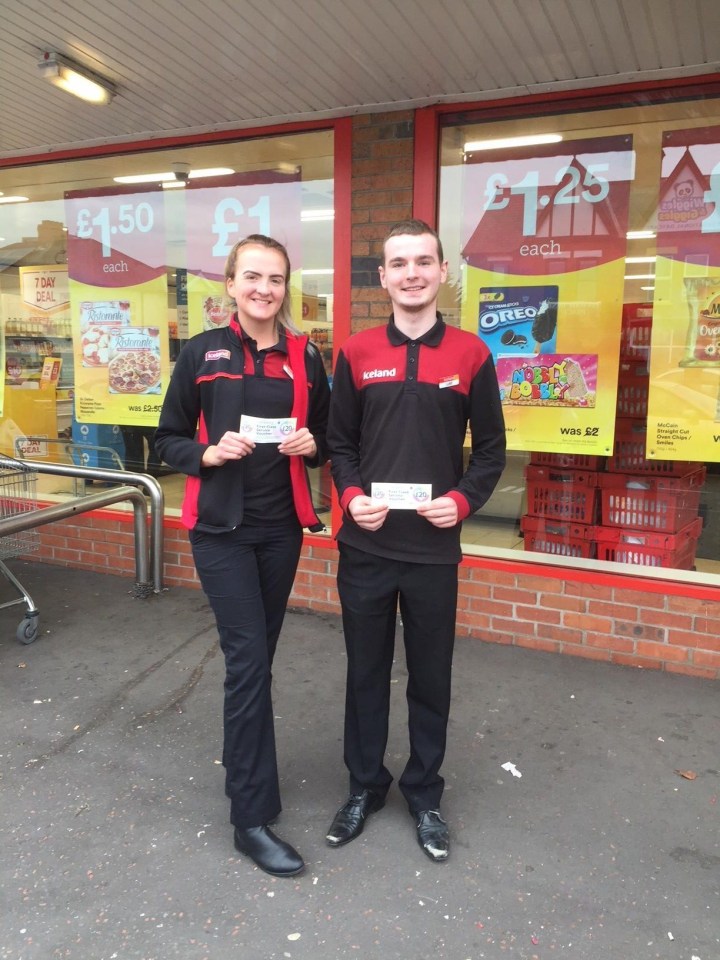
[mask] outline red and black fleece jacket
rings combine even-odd
[[[188,476],[181,517],[185,526],[211,533],[227,532],[239,526],[243,519],[244,460],[229,461],[217,468],[201,465],[201,457],[208,446],[217,443],[226,431],[238,431],[244,408],[244,382],[253,372],[253,360],[242,339],[242,333],[235,316],[229,326],[201,333],[189,340],[179,354],[164,401],[154,442],[158,455],[172,468]],[[306,466],[321,466],[327,459],[326,430],[330,391],[322,360],[317,350],[307,337],[285,331],[286,361],[275,363],[265,374],[287,378],[293,385],[293,403],[287,415],[297,417],[297,429],[307,426],[318,445],[314,458],[290,457],[290,475],[295,511],[301,524],[313,531],[324,529],[313,507]]]
[[[492,355],[484,342],[470,333],[447,325],[439,313],[434,327],[414,341],[397,329],[391,316],[388,326],[372,328],[354,335],[342,347],[334,373],[328,439],[333,477],[344,513],[338,540],[376,555],[404,561],[431,563],[456,563],[461,559],[459,522],[454,528],[440,529],[410,510],[390,510],[382,527],[373,533],[360,529],[346,512],[349,502],[358,494],[370,495],[372,482],[394,482],[432,484],[432,499],[446,495],[456,501],[460,521],[483,506],[492,493],[504,468],[506,443],[504,421]],[[471,439],[468,461],[465,465],[464,445],[468,423]]]

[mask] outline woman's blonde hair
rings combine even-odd
[[[292,319],[290,286],[289,286],[291,267],[287,251],[284,245],[272,238],[261,234],[251,234],[237,242],[232,248],[227,258],[224,273],[226,281],[233,278],[235,274],[238,253],[247,246],[261,246],[280,253],[285,262],[285,294],[280,308],[276,316],[276,321],[284,328],[296,334],[301,332]],[[225,301],[233,310],[237,309],[236,301],[226,292]]]

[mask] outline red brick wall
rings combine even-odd
[[[383,239],[392,223],[412,216],[413,182],[413,112],[408,111],[360,116],[353,119],[352,154],[352,248],[352,304],[351,327],[353,332],[384,322],[389,315],[388,296],[380,286],[377,268],[381,254]]]
[[[458,635],[487,641],[720,680],[720,600],[692,596],[703,592],[690,590],[678,596],[614,575],[582,576],[547,568],[547,575],[518,565],[469,561],[460,568]],[[377,267],[383,237],[393,221],[411,216],[413,168],[412,111],[356,117],[353,122],[352,177],[352,330],[381,323],[388,315],[388,298],[379,285]],[[42,528],[40,558],[47,562],[135,577],[132,518],[107,512],[74,519]],[[335,582],[337,554],[332,542],[313,537],[304,547],[290,604],[320,613],[340,614]],[[167,527],[164,556],[164,585],[198,588],[185,531],[172,521]]]
[[[633,581],[600,573],[593,579],[574,579],[569,571],[562,578],[549,568],[546,575],[507,564],[469,560],[461,566],[457,624],[458,636],[621,664],[720,680],[720,601],[633,588]],[[45,562],[135,578],[133,525],[130,517],[107,512],[86,515],[40,528],[40,549],[36,557]],[[336,588],[337,553],[333,543],[313,537],[304,547],[290,603],[292,607],[304,608],[319,613],[341,614]],[[174,521],[165,529],[164,586],[199,588],[185,531]]]

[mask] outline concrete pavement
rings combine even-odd
[[[296,845],[307,861],[306,874],[291,880],[272,879],[234,852],[220,758],[222,667],[212,617],[201,593],[174,588],[148,600],[135,599],[128,579],[12,560],[9,564],[41,608],[40,636],[26,647],[14,639],[22,608],[0,610],[2,802],[0,880],[3,903],[0,960],[342,960],[480,960],[486,958],[597,960],[718,960],[720,953],[720,686],[716,683],[466,640],[458,640],[444,810],[453,832],[451,861],[437,866],[423,856],[397,788],[357,841],[336,851],[323,844],[324,832],[347,791],[341,740],[345,659],[339,619],[289,611],[275,664],[275,710],[284,807],[276,832]],[[398,641],[388,766],[399,776],[406,754],[403,654]],[[510,760],[521,777],[502,768]],[[0,582],[0,602],[10,595]]]

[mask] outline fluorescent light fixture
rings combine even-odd
[[[302,269],[301,272],[303,276],[317,276],[332,275],[334,272],[333,268],[324,268],[320,269]]]
[[[94,74],[85,68],[55,53],[46,52],[38,63],[38,68],[42,76],[58,87],[88,102],[101,105],[109,104],[115,95],[116,91],[112,84]]]
[[[625,275],[624,280],[634,280],[655,279],[655,274],[651,273],[647,274],[641,274]]]
[[[642,286],[639,288],[643,291],[652,291],[656,290],[654,285],[649,285],[651,286]]]
[[[563,140],[563,136],[559,134],[540,134],[536,135],[532,135],[471,141],[464,144],[464,153],[470,153],[479,151],[546,144],[556,143]]]
[[[334,209],[309,209],[301,211],[301,222],[310,222],[329,221],[334,220]]]
[[[656,256],[651,256],[647,257],[625,257],[625,264],[655,263],[657,259]]]
[[[22,196],[17,195],[15,196],[0,196],[0,204],[7,204],[24,202],[28,201],[28,197]]]
[[[634,231],[628,231],[626,235],[627,239],[633,240],[648,239],[652,239],[656,237],[656,233],[651,230],[638,230]]]
[[[171,171],[164,171],[155,173],[146,173],[133,175],[114,177],[114,182],[125,184],[162,183],[177,181],[179,183],[184,183],[183,179],[177,177],[175,172]],[[229,175],[235,173],[234,169],[222,167],[211,168],[192,170],[188,173],[188,179],[194,179]]]

